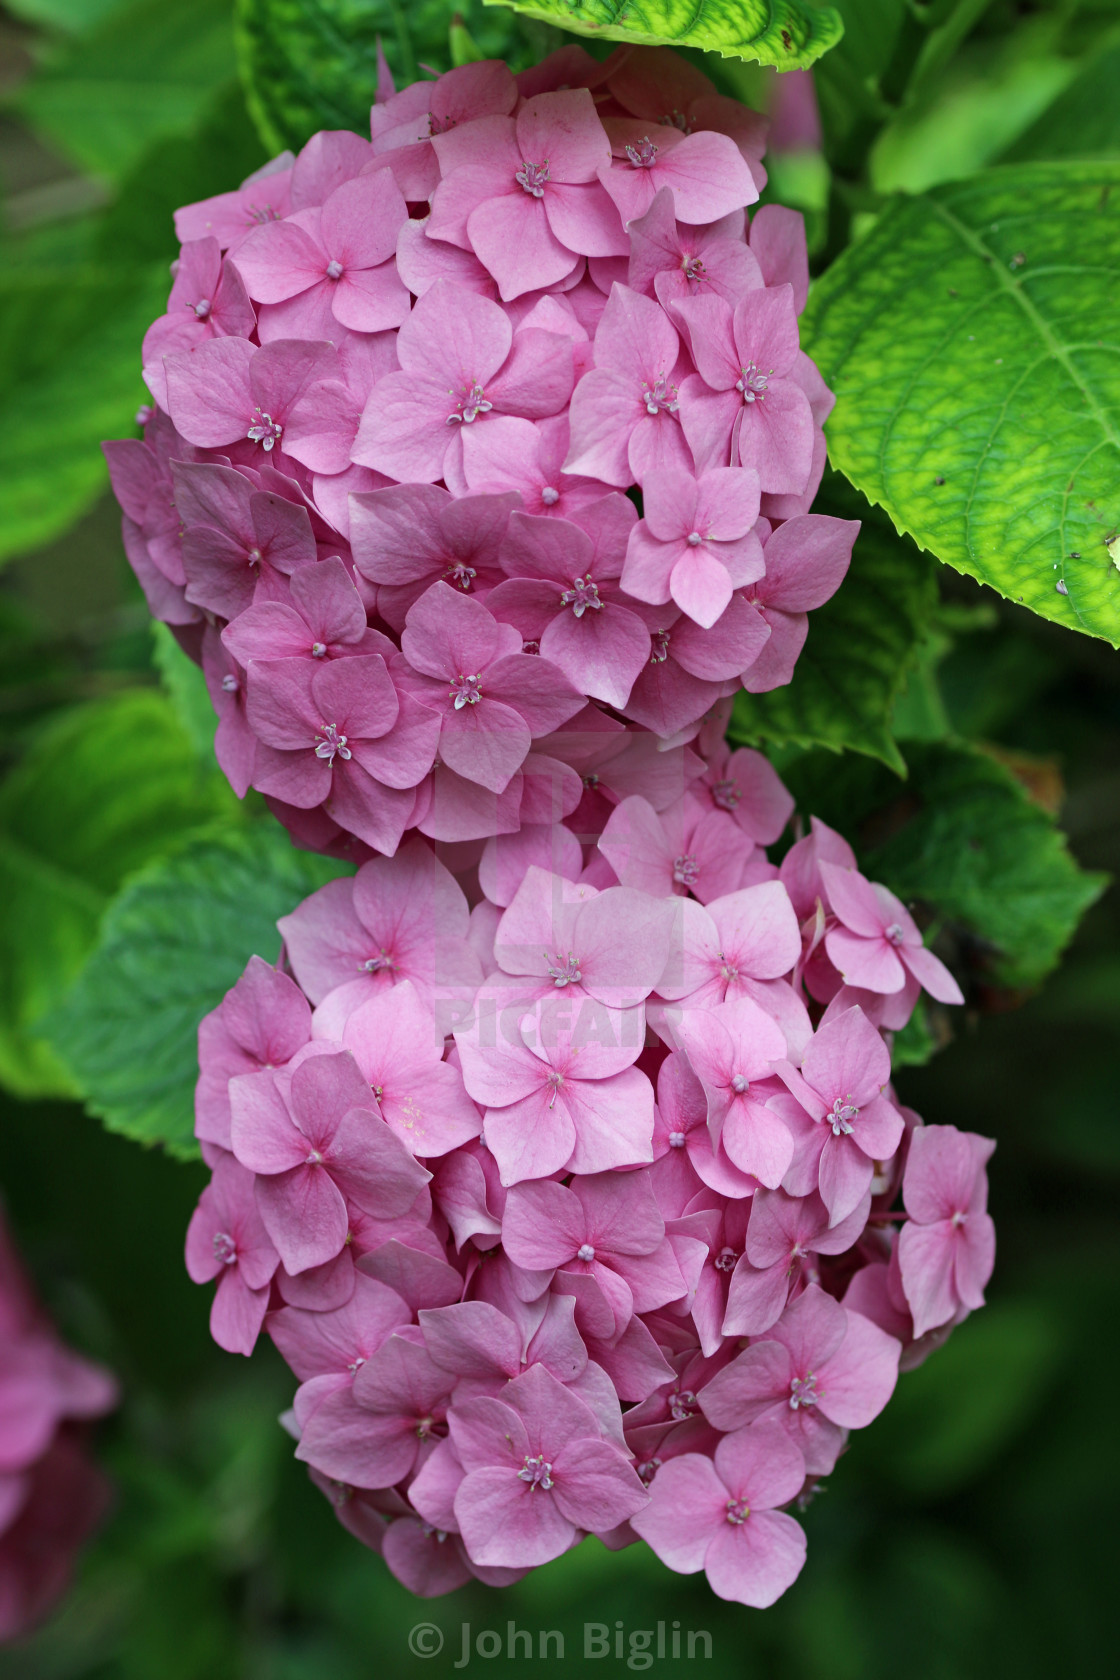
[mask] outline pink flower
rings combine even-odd
[[[710,901],[706,908],[687,899],[682,907],[682,947],[677,969],[662,977],[657,989],[662,998],[681,1001],[690,1009],[706,1008],[747,995],[759,1003],[767,994],[763,986],[751,983],[775,981],[793,971],[801,952],[801,933],[785,887],[778,881],[766,881]]]
[[[463,438],[463,463],[465,480],[472,490],[496,493],[517,492],[525,513],[556,518],[570,518],[601,500],[609,487],[600,481],[562,471],[570,446],[570,427],[564,415],[537,421],[498,416],[484,428],[471,428]]]
[[[413,670],[405,679],[409,691],[431,708],[439,721],[439,757],[451,770],[493,792],[500,794],[523,763],[533,738],[558,727],[582,706],[582,698],[551,661],[522,653],[522,638],[511,626],[500,624],[481,604],[441,581],[433,585],[408,613],[401,647]]]
[[[449,477],[460,485],[464,429],[494,414],[511,414],[533,419],[560,413],[570,397],[574,375],[570,339],[529,327],[516,334],[501,306],[441,279],[420,298],[398,333],[396,345],[401,372],[389,373],[373,387],[354,446],[352,459],[402,480],[429,482]]]
[[[293,159],[291,153],[282,153],[247,178],[240,188],[179,209],[175,213],[175,234],[182,243],[214,237],[222,248],[233,252],[254,228],[286,216],[291,208],[291,182]]]
[[[690,1452],[661,1465],[652,1480],[649,1506],[630,1521],[663,1562],[679,1573],[705,1571],[711,1588],[720,1598],[764,1609],[784,1593],[800,1573],[807,1552],[804,1532],[792,1518],[774,1508],[794,1500],[804,1482],[806,1466],[797,1447],[772,1425],[760,1424],[724,1436],[712,1459]]]
[[[706,1009],[686,1010],[678,1028],[681,1043],[705,1091],[708,1105],[708,1121],[714,1141],[721,1142],[734,1166],[770,1188],[780,1185],[794,1155],[794,1139],[782,1120],[752,1088],[753,1083],[768,1080],[786,1052],[786,1040],[774,1020],[747,997]]]
[[[697,371],[680,385],[680,412],[686,438],[699,468],[740,463],[757,471],[762,491],[800,493],[806,486],[812,465],[813,421],[809,401],[793,374],[798,353],[798,335],[792,288],[782,287],[747,292],[732,309],[720,297],[701,296],[679,302],[676,313],[686,326]]]
[[[163,356],[177,352],[187,352],[211,338],[229,336],[249,338],[256,326],[256,316],[239,274],[230,262],[223,263],[218,240],[207,237],[184,244],[176,267],[166,315],[155,321],[144,336],[142,355],[145,382],[159,404],[166,409],[166,383]]]
[[[451,1438],[466,1473],[454,1499],[454,1514],[472,1559],[484,1566],[531,1566],[549,1561],[568,1549],[580,1529],[606,1530],[635,1515],[648,1498],[624,1451],[604,1438],[592,1409],[538,1364],[504,1388],[501,1398],[478,1398],[453,1408],[449,1417]]]
[[[515,1263],[529,1270],[553,1272],[552,1289],[575,1296],[577,1325],[584,1335],[614,1341],[623,1334],[634,1313],[651,1311],[680,1298],[686,1288],[646,1173],[602,1174],[574,1178],[571,1188],[551,1182],[520,1184],[511,1189],[503,1218],[502,1245]]]
[[[233,1151],[242,1165],[258,1175],[257,1202],[266,1230],[288,1271],[294,1274],[334,1258],[347,1236],[346,1197],[379,1218],[405,1211],[431,1175],[417,1163],[374,1110],[369,1087],[350,1054],[311,1055],[282,1082],[271,1072],[242,1075],[230,1083]]]
[[[350,831],[389,856],[396,850],[412,809],[411,790],[430,768],[439,736],[439,718],[394,685],[380,652],[331,661],[292,659],[255,661],[249,674],[248,717],[259,742],[252,784],[260,790],[302,810],[322,805]]]
[[[206,342],[190,353],[166,357],[168,409],[178,430],[189,442],[216,449],[240,443],[240,458],[263,464],[275,447],[315,471],[333,473],[347,467],[359,415],[344,379],[337,351],[330,343],[278,340],[258,348],[241,338],[222,338]]]
[[[447,1373],[435,1365],[419,1341],[419,1333],[405,1328],[389,1335],[356,1369],[352,1386],[336,1386],[320,1400],[317,1391],[312,1397],[314,1408],[304,1421],[296,1456],[332,1478],[360,1487],[387,1488],[409,1476],[417,1463],[446,1432],[447,1407],[452,1383]]]
[[[230,1146],[229,1080],[237,1075],[285,1065],[311,1038],[311,1015],[306,999],[292,979],[253,955],[245,971],[217,1008],[204,1017],[198,1028],[200,1075],[196,1089],[196,1137],[228,1150]]]
[[[761,1341],[757,1340],[701,1389],[697,1395],[706,1418],[720,1430],[734,1430],[765,1419],[779,1425],[802,1453],[808,1474],[821,1475],[831,1472],[850,1428],[866,1427],[883,1408],[894,1390],[901,1344],[863,1317],[844,1308],[811,1283]]]
[[[511,493],[455,497],[440,487],[424,484],[402,484],[354,496],[351,506],[351,540],[356,570],[376,587],[377,612],[396,632],[402,630],[409,610],[433,583],[442,580],[461,592],[484,600],[504,575],[496,556],[516,499]],[[511,421],[501,423],[529,427],[530,421]]]
[[[698,67],[667,48],[630,47],[609,70],[608,87],[613,98],[634,116],[677,129],[681,134],[710,131],[731,136],[750,167],[756,195],[766,183],[766,173],[760,163],[766,144],[767,120],[735,99],[719,94],[714,84]]]
[[[623,1042],[622,1020],[617,1013],[600,1026],[602,1038],[588,1043],[561,1000],[546,998],[511,1023],[502,1018],[502,1041],[495,1042],[493,1015],[482,1015],[472,1028],[455,1034],[467,1092],[484,1107],[483,1134],[506,1186],[562,1171],[593,1173],[624,1165],[636,1165],[652,1160],[653,1090],[646,1075],[633,1066],[641,1050],[639,1034],[626,1034],[636,1042]],[[600,1007],[595,1020],[601,1024],[604,1011]]]
[[[795,307],[799,315],[804,309],[808,294],[809,274],[804,218],[800,213],[776,204],[769,204],[758,209],[751,218],[749,231],[750,251],[757,261],[766,287],[776,287],[787,283],[793,286]]]
[[[683,133],[675,126],[657,125],[631,118],[607,118],[605,124],[613,156],[612,166],[601,171],[600,178],[625,225],[646,214],[659,190],[669,190],[676,218],[694,224],[711,223],[757,200],[758,193],[750,168],[732,138],[712,132]]]
[[[740,888],[751,865],[754,850],[727,812],[707,810],[688,794],[660,814],[638,795],[621,801],[611,816],[599,841],[599,847],[621,883],[657,896],[691,894],[704,903]],[[755,880],[772,872],[765,864]]]
[[[947,1126],[918,1127],[913,1130],[903,1182],[903,1198],[909,1218],[899,1232],[898,1253],[903,1289],[913,1315],[916,1338],[952,1319],[962,1309],[974,1310],[984,1305],[984,1290],[994,1267],[995,1231],[987,1210],[987,1163],[996,1146],[991,1140]]]
[[[783,1313],[791,1294],[813,1278],[815,1263],[809,1256],[842,1254],[858,1240],[866,1225],[870,1204],[870,1191],[839,1225],[830,1227],[828,1211],[817,1192],[803,1198],[792,1198],[780,1189],[757,1191],[752,1201],[745,1251],[739,1258],[732,1275],[722,1330],[726,1336],[758,1335],[769,1330]]]
[[[272,308],[273,320],[268,337],[326,337],[336,323],[357,332],[377,332],[399,326],[409,313],[409,293],[397,273],[394,260],[398,230],[407,219],[407,206],[390,172],[380,171],[343,182],[319,208],[303,209],[287,220],[267,223],[254,231],[239,245],[235,263],[251,298]]]
[[[211,1335],[225,1351],[249,1355],[254,1348],[269,1302],[271,1282],[280,1258],[265,1229],[254,1197],[254,1176],[230,1156],[222,1156],[191,1220],[186,1239],[186,1266],[192,1281],[199,1284],[219,1279],[210,1314]]]
[[[370,113],[374,155],[387,161],[407,199],[414,202],[428,201],[439,183],[440,171],[432,138],[481,117],[509,115],[517,101],[517,87],[507,67],[499,62],[491,61],[457,66],[432,82],[420,81],[374,105]]]
[[[267,1333],[301,1383],[327,1379],[321,1390],[323,1394],[349,1386],[356,1371],[373,1355],[393,1331],[411,1321],[410,1309],[397,1293],[375,1280],[356,1274],[351,1296],[339,1307],[325,1311],[313,1311],[287,1306],[268,1314]]]
[[[444,1042],[432,1009],[409,980],[402,980],[398,985],[379,989],[350,1015],[343,1033],[343,1044],[352,1054],[375,1098],[377,1111],[413,1155],[427,1158],[440,1156],[478,1136],[482,1126],[478,1110],[467,1096],[459,1069],[443,1061]]]
[[[291,601],[276,599],[253,602],[223,631],[223,640],[239,663],[247,667],[252,660],[299,659],[321,661],[380,651],[381,638],[367,627],[365,608],[343,561],[337,556],[294,572],[287,586]]]
[[[729,812],[744,832],[759,845],[770,845],[780,837],[793,813],[794,801],[768,760],[759,752],[746,748],[732,749],[727,742],[720,742],[708,756],[702,789],[696,790],[702,798],[705,790],[714,808]]]
[[[752,530],[758,516],[758,475],[741,469],[713,468],[697,477],[671,469],[648,480],[643,499],[644,516],[631,533],[622,579],[623,588],[636,598],[657,605],[672,601],[703,628],[711,628],[730,604],[733,590],[762,577],[765,566],[761,545]]]
[[[474,251],[498,282],[502,298],[508,300],[564,280],[583,256],[606,256],[626,251],[626,240],[615,210],[596,178],[610,167],[610,147],[587,89],[536,95],[523,103],[516,117],[494,116],[435,137],[434,144],[443,178],[433,197],[429,235]]]
[[[659,609],[651,635],[651,658],[636,682],[625,709],[625,715],[662,737],[694,738],[701,721],[721,699],[739,690],[741,673],[745,674],[763,654],[770,632],[762,617],[736,593],[721,618],[707,631],[683,615],[674,604]]]
[[[475,985],[482,978],[478,961],[468,943],[469,911],[462,889],[422,839],[410,838],[391,860],[376,858],[364,864],[354,878],[330,881],[278,922],[292,968],[311,1002],[320,1005],[330,993],[332,1022],[344,1020],[367,999],[408,979],[423,997],[432,998],[440,986]]]
[[[890,1078],[890,1058],[883,1041],[857,1006],[823,1022],[805,1052],[799,1072],[787,1063],[777,1069],[796,1102],[779,1097],[771,1100],[776,1110],[795,1130],[798,1141],[797,1157],[784,1186],[793,1195],[806,1195],[818,1187],[833,1225],[839,1224],[858,1203],[872,1181],[874,1162],[890,1160],[902,1139],[903,1119],[882,1093]]]
[[[512,513],[500,560],[507,577],[488,597],[488,609],[500,620],[513,624],[524,639],[538,643],[541,656],[554,662],[578,691],[613,706],[624,706],[636,677],[650,656],[650,636],[641,618],[629,607],[619,584],[625,539],[634,519],[633,505],[614,494],[582,512],[576,523]]]
[[[760,288],[765,283],[757,258],[742,240],[742,214],[699,227],[676,221],[672,193],[666,188],[661,189],[644,215],[630,222],[629,230],[631,245],[627,283],[636,291],[655,296],[666,309],[687,298],[712,293],[733,306],[745,292]]]
[[[581,379],[570,401],[571,447],[564,471],[588,475],[622,488],[660,476],[668,467],[691,473],[692,459],[679,423],[680,339],[660,305],[626,287],[614,285],[596,332],[594,344],[594,368]]]
[[[268,467],[253,476],[221,464],[177,462],[172,467],[175,504],[182,532],[182,562],[188,600],[230,620],[249,607],[262,583],[274,598],[283,591],[282,579],[316,560],[317,550],[309,514],[292,481]]]
[[[613,1010],[624,1010],[641,1003],[657,986],[671,957],[677,921],[673,904],[625,887],[613,887],[599,893],[589,886],[576,886],[538,867],[530,866],[495,932],[494,949],[497,961],[507,974],[533,977],[532,995],[567,1003],[589,998]]]
[[[902,990],[908,973],[939,1002],[960,1004],[964,1001],[960,988],[940,960],[924,948],[920,932],[900,900],[884,886],[868,882],[860,873],[825,862],[819,866],[831,908],[840,925],[833,927],[825,936],[825,949],[847,984],[887,994]]]

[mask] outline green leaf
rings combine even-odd
[[[280,827],[269,821],[251,825],[244,833],[193,839],[174,856],[156,863],[128,883],[105,916],[96,950],[51,1022],[51,1042],[71,1072],[91,1111],[113,1130],[145,1144],[160,1142],[176,1156],[193,1157],[193,1090],[197,1075],[196,1029],[201,1017],[218,1004],[254,953],[274,962],[280,949],[276,920],[327,880],[350,871],[347,865],[295,851]]]
[[[1091,54],[1074,79],[1003,155],[1006,162],[1034,159],[1105,157],[1120,154],[1120,109],[1117,105],[1116,90],[1120,82],[1120,41],[1114,38],[1111,44],[1101,44]]]
[[[826,746],[835,751],[851,750],[877,758],[902,775],[906,768],[890,727],[895,706],[938,602],[933,564],[912,543],[897,536],[886,520],[832,476],[814,509],[843,517],[864,519],[847,577],[833,598],[809,615],[809,635],[789,685],[761,695],[737,695],[729,734],[739,742],[767,742],[775,745]]]
[[[137,0],[132,6],[114,9],[98,27],[59,48],[20,93],[15,104],[28,121],[88,173],[116,180],[135,164],[151,141],[191,128],[219,86],[235,75],[230,17],[232,0]]]
[[[1120,521],[1120,343],[1114,299],[1120,256],[1120,222],[1112,198],[1120,186],[1120,162],[1031,164],[999,170],[890,204],[864,239],[847,250],[815,285],[805,318],[804,342],[839,399],[827,428],[831,461],[865,494],[888,509],[897,526],[948,563],[1055,621],[1120,644],[1120,574],[1106,544]]]
[[[139,351],[144,329],[165,308],[168,285],[166,264],[125,275],[96,270],[23,272],[0,281],[0,382],[5,394],[0,420],[0,560],[45,543],[64,532],[106,486],[107,477],[99,440],[133,432],[135,410],[148,397],[140,378]]]
[[[237,803],[215,767],[201,763],[166,698],[144,689],[85,704],[52,721],[33,741],[26,755],[0,786],[0,900],[5,906],[0,928],[0,1081],[21,1095],[74,1094],[64,1063],[44,1042],[54,1010],[94,946],[102,912],[127,875],[199,826],[221,818],[236,822]]]
[[[183,652],[168,626],[154,621],[151,626],[153,641],[153,661],[177,718],[199,756],[209,761],[213,753],[217,720],[201,668]]]
[[[486,0],[487,5],[507,5],[516,11],[580,35],[641,44],[689,47],[787,70],[811,66],[843,36],[843,23],[835,8],[809,4],[804,0],[710,0],[699,7],[694,0]]]
[[[422,78],[421,64],[441,70],[451,66],[451,20],[458,15],[482,57],[503,57],[515,70],[547,53],[560,39],[537,25],[525,29],[507,14],[486,12],[478,0],[366,0],[235,0],[237,54],[250,110],[265,143],[274,150],[301,147],[317,129],[346,127],[368,134],[370,108],[377,94],[377,47],[379,41],[399,86]]]
[[[909,776],[905,785],[868,759],[846,758],[838,761],[816,751],[782,767],[782,774],[803,811],[812,812],[843,831],[855,844],[864,874],[889,886],[904,902],[922,905],[938,919],[956,950],[955,971],[980,986],[1017,989],[1037,986],[1055,966],[1084,913],[1103,891],[1107,877],[1081,870],[1068,852],[1064,836],[1047,812],[1033,802],[1013,775],[987,752],[962,742],[913,742],[906,742]]]
[[[113,11],[120,9],[127,0],[5,0],[5,10],[24,21],[70,33],[79,33],[89,29]]]

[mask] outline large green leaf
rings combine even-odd
[[[1120,154],[1120,113],[1115,96],[1120,77],[1120,39],[1114,37],[1092,50],[1079,72],[1031,127],[1025,131],[1005,153],[1005,162],[1041,158],[1093,158]]]
[[[507,13],[486,13],[478,0],[341,0],[236,0],[237,54],[250,107],[262,137],[271,148],[300,147],[317,129],[346,127],[368,133],[370,108],[377,93],[379,42],[399,85],[420,78],[422,65],[441,70],[450,66],[450,30],[453,17],[461,18],[483,57],[503,57],[516,69],[550,50],[550,32],[537,28],[537,42],[528,41]]]
[[[848,749],[878,758],[902,775],[906,768],[890,727],[894,708],[938,602],[933,564],[911,542],[896,535],[883,517],[850,491],[844,496],[841,479],[825,489],[818,511],[864,520],[847,577],[831,600],[809,615],[809,635],[790,684],[765,694],[736,696],[730,733],[737,741]]]
[[[1033,164],[998,170],[890,204],[865,238],[847,251],[815,286],[805,321],[805,341],[839,398],[828,428],[831,460],[871,499],[885,506],[899,527],[948,563],[1055,621],[1120,644],[1120,574],[1107,547],[1120,519],[1120,345],[1114,297],[1120,263],[1120,220],[1115,209],[1120,162]]]
[[[65,532],[107,483],[99,440],[131,432],[137,406],[148,398],[139,371],[139,349],[145,327],[164,309],[169,284],[166,263],[124,274],[95,270],[20,271],[0,283],[0,385],[5,393],[0,418],[0,559],[38,546]]]
[[[202,763],[167,699],[152,690],[142,690],[83,705],[53,721],[35,737],[23,759],[0,786],[0,1046],[0,1081],[21,1095],[72,1094],[74,1085],[45,1041],[53,1010],[94,946],[102,913],[126,876],[199,826],[221,817],[236,822],[237,803],[215,767]]]
[[[103,919],[99,943],[68,997],[50,1019],[50,1039],[92,1111],[111,1128],[142,1143],[163,1143],[172,1153],[186,1157],[197,1153],[193,1138],[193,1091],[197,1073],[196,1027],[238,978],[253,953],[275,961],[280,945],[276,919],[330,878],[350,871],[346,865],[295,851],[279,826],[264,820],[237,834],[201,836],[135,877],[118,896]]]
[[[783,766],[782,773],[803,811],[814,813],[844,832],[855,844],[864,873],[934,915],[956,946],[956,972],[981,987],[1022,988],[1038,985],[1055,966],[1084,913],[1105,888],[1106,877],[1081,870],[1067,850],[1065,838],[1049,814],[1031,800],[1015,776],[986,751],[965,743],[906,741],[909,778],[904,784],[871,760],[813,752]]]
[[[709,0],[699,5],[693,0],[486,0],[487,5],[502,5],[574,33],[615,41],[693,48],[788,70],[812,65],[841,38],[844,26],[836,9],[816,6],[804,0]]]
[[[58,48],[18,96],[17,106],[26,118],[88,173],[116,180],[132,167],[153,140],[190,128],[220,86],[235,75],[230,15],[232,0],[137,0],[130,6],[113,9],[97,27]]]

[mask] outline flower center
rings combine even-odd
[[[773,372],[773,368],[763,373],[753,361],[740,369],[740,378],[736,383],[736,388],[742,393],[744,404],[751,404],[765,397],[768,387],[768,379]]]
[[[674,1131],[669,1134],[668,1141],[671,1148],[678,1149],[684,1148],[686,1143],[686,1134],[679,1131]]]
[[[587,790],[593,790],[598,788],[600,784],[600,776],[596,773],[590,773],[582,776],[582,785]]]
[[[396,969],[395,960],[385,948],[381,948],[377,954],[368,958],[357,966],[360,973],[375,973]]]
[[[721,950],[718,954],[721,961],[720,977],[726,981],[731,981],[738,978],[738,970],[736,966],[725,958]]]
[[[790,1385],[791,1396],[789,1402],[790,1409],[796,1411],[801,1407],[814,1406],[819,1402],[816,1387],[817,1380],[814,1373],[810,1372],[804,1378],[792,1377]]]
[[[546,1491],[553,1487],[552,1464],[544,1458],[543,1454],[525,1457],[522,1468],[518,1473],[518,1478],[529,1484],[531,1492],[539,1487]]]
[[[659,149],[646,135],[636,146],[627,144],[625,148],[626,155],[632,166],[636,168],[653,168]]]
[[[238,678],[232,674],[227,674],[222,678],[221,685],[223,692],[234,694],[238,692],[240,688],[240,683]]]
[[[448,567],[444,574],[445,579],[453,586],[464,592],[469,592],[473,581],[477,575],[476,569],[461,561],[457,561]]]
[[[728,1523],[738,1526],[745,1523],[750,1514],[750,1507],[744,1498],[727,1500],[726,1509],[726,1519]]]
[[[642,399],[649,414],[654,415],[660,412],[674,413],[678,410],[677,387],[669,383],[666,374],[659,374],[651,387],[646,381],[642,381]]]
[[[700,531],[692,531],[687,536],[686,540],[688,545],[692,547],[699,546],[702,541],[702,537]]]
[[[447,1531],[440,1530],[423,1520],[420,1527],[425,1538],[435,1538],[437,1543],[442,1544],[447,1539]]]
[[[697,1412],[698,1404],[694,1391],[676,1389],[671,1392],[668,1398],[669,1409],[671,1418],[675,1421],[683,1421]]]
[[[229,1233],[222,1231],[214,1234],[212,1240],[214,1257],[221,1265],[229,1265],[235,1263],[237,1256],[236,1244],[234,1239]]]
[[[246,214],[250,222],[261,225],[281,219],[280,214],[270,203],[259,205],[252,205],[246,208]]]
[[[599,597],[597,585],[587,573],[586,577],[573,579],[572,587],[562,593],[560,600],[561,606],[571,606],[574,616],[579,620],[588,609],[597,611],[602,609],[603,604]]]
[[[207,298],[203,298],[192,306],[195,315],[198,320],[205,321],[209,316],[212,308],[211,301]]]
[[[337,259],[332,259],[328,264],[325,272],[328,279],[332,281],[337,281],[343,276],[343,266]]]
[[[437,117],[430,111],[428,115],[429,131],[431,135],[441,134],[448,131],[456,126],[456,118],[449,116],[443,119]]]
[[[550,1110],[554,1107],[557,1095],[563,1087],[564,1083],[563,1075],[555,1070],[551,1070],[547,1076],[546,1084],[552,1088],[552,1093],[548,1106]]]
[[[252,568],[258,566],[262,562],[263,556],[261,549],[258,546],[248,549],[246,557],[248,565]]]
[[[663,663],[667,660],[670,637],[670,632],[662,629],[651,632],[651,652],[649,664]]]
[[[825,1123],[831,1125],[834,1136],[849,1135],[854,1131],[851,1122],[857,1118],[860,1112],[859,1107],[852,1105],[850,1095],[847,1101],[839,1098],[835,1099],[831,1111],[824,1116]]]
[[[553,506],[560,500],[560,491],[556,488],[552,486],[545,486],[541,492],[541,499],[543,504],[547,506]]]
[[[681,132],[686,135],[692,132],[685,114],[675,107],[671,112],[667,112],[661,120],[663,125],[675,127]]]
[[[317,733],[315,752],[316,757],[332,765],[336,756],[347,762],[353,755],[347,744],[347,737],[339,733],[335,724],[324,724]]]
[[[313,658],[317,659],[321,659],[325,657],[327,652],[327,644],[317,641],[312,643],[310,651]]]
[[[449,395],[454,399],[455,405],[453,411],[447,416],[447,423],[472,423],[478,415],[492,411],[493,404],[485,399],[484,389],[477,381],[473,381],[469,387],[464,386],[457,394],[454,388],[449,388]]]
[[[561,953],[553,955],[546,953],[550,958],[548,973],[557,988],[565,987],[570,983],[578,983],[582,978],[579,960],[573,953],[567,952],[566,961]]]
[[[730,1247],[725,1245],[713,1260],[713,1264],[716,1269],[724,1273],[728,1273],[733,1271],[739,1257],[738,1253]]]
[[[749,1089],[749,1081],[745,1075],[741,1074],[735,1074],[731,1081],[731,1088],[738,1094],[745,1094]]]
[[[697,255],[687,255],[682,262],[683,275],[689,283],[698,284],[707,279],[706,269],[702,258]]]
[[[543,197],[545,187],[550,181],[549,159],[539,164],[525,163],[522,169],[515,173],[515,179],[526,193],[538,199]]]
[[[467,675],[459,674],[454,680],[449,690],[449,697],[454,701],[454,710],[460,710],[469,705],[477,704],[481,698],[480,674]]]
[[[266,452],[270,452],[282,436],[283,426],[278,422],[274,421],[271,415],[257,406],[250,415],[250,424],[246,435],[249,440],[259,442]]]
[[[714,804],[718,807],[729,812],[734,810],[742,796],[738,785],[734,780],[724,779],[716,782],[711,789],[711,796]]]
[[[662,1460],[657,1456],[636,1465],[636,1471],[644,1486],[648,1486],[661,1466]]]
[[[577,1258],[585,1263],[589,1263],[595,1259],[595,1250],[594,1246],[588,1243],[582,1243],[577,1252]]]
[[[435,1419],[431,1414],[417,1419],[416,1424],[416,1436],[422,1441],[429,1439],[434,1431]]]
[[[674,859],[673,878],[676,883],[684,885],[690,888],[694,887],[698,879],[699,871],[698,863],[694,855],[690,853],[685,853]]]
[[[884,937],[893,945],[897,947],[903,943],[904,937],[904,931],[899,923],[893,923],[884,929]]]

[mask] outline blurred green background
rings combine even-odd
[[[126,1401],[97,1439],[118,1490],[115,1514],[84,1558],[72,1596],[40,1634],[0,1655],[0,1676],[21,1680],[334,1680],[453,1672],[462,1628],[562,1630],[567,1668],[620,1671],[627,1658],[582,1659],[583,1623],[710,1631],[713,1656],[654,1663],[652,1672],[786,1680],[948,1680],[1106,1673],[1115,1659],[1116,1326],[1120,1321],[1120,1102],[1120,898],[1112,888],[1090,913],[1059,971],[1033,996],[981,990],[940,1056],[899,1076],[900,1095],[927,1119],[997,1136],[991,1191],[1001,1247],[989,1302],[921,1371],[904,1377],[887,1413],[859,1437],[805,1517],[811,1556],[802,1580],[764,1615],[719,1603],[699,1578],[670,1576],[640,1546],[614,1556],[592,1541],[503,1594],[476,1586],[424,1605],[338,1526],[275,1423],[293,1384],[267,1345],[249,1363],[221,1353],[207,1337],[208,1292],[192,1288],[181,1266],[182,1236],[205,1171],[107,1132],[72,1102],[1,1097],[0,1182],[15,1232],[64,1335],[122,1375]],[[0,1075],[11,1090],[66,1089],[65,1077],[22,1032],[20,1009],[49,995],[54,968],[75,970],[110,893],[157,848],[164,806],[114,815],[115,730],[161,731],[191,768],[174,795],[181,829],[223,813],[225,797],[167,689],[168,661],[124,561],[95,442],[126,429],[139,400],[138,341],[166,283],[174,205],[231,186],[263,158],[236,83],[227,0],[21,0],[0,11],[0,169],[3,173],[0,477],[0,549],[10,557],[0,582],[0,888],[8,934],[0,942]],[[943,570],[941,615],[922,670],[894,717],[900,739],[929,736],[934,670],[941,730],[997,746],[1037,799],[1055,808],[1083,866],[1120,873],[1120,671],[1107,646],[1054,628]],[[1117,7],[976,2],[927,90],[878,134],[867,182],[916,189],[1007,154],[1081,78],[1108,70]],[[787,193],[801,190],[818,245],[829,188],[818,167],[786,166]],[[408,1631],[421,1621],[445,1630],[445,1651],[426,1661],[409,1655]],[[1117,150],[1116,129],[1089,100],[1095,147]],[[66,813],[90,807],[104,830],[90,838]],[[39,890],[64,906],[49,928],[38,923]]]

